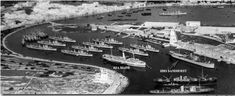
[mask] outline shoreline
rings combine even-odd
[[[1,28],[1,31],[10,30],[8,29],[23,27],[25,26],[26,27],[30,26],[35,25],[46,23],[53,22],[53,21],[57,21],[69,19],[82,17],[87,16],[99,15],[105,13],[109,13],[119,11],[128,10],[145,8],[160,7],[187,7],[202,6],[202,7],[205,6],[209,7],[220,6],[234,6],[235,4],[235,3],[230,4],[224,3],[226,4],[186,4],[174,3],[170,5],[164,4],[150,4],[145,6],[133,7],[132,9],[132,7],[124,9],[110,11],[108,12],[103,12],[94,14],[90,14],[86,15],[83,14],[79,16],[80,15],[75,16],[71,15],[72,16],[67,18],[65,17],[59,17],[56,19],[52,19],[47,21],[37,22],[26,24],[28,23],[24,24],[16,25],[12,27],[8,28],[9,27],[5,28]],[[222,26],[235,26],[235,25],[219,25]],[[208,26],[217,26],[215,25],[205,25]]]
[[[13,54],[8,55],[6,54],[1,54],[1,56],[3,55],[8,56],[12,56],[18,58],[31,60],[35,60],[48,62],[57,63],[62,63],[66,64],[75,65],[86,66],[93,67],[106,70],[112,72],[113,74],[116,78],[117,79],[113,79],[113,83],[117,83],[116,80],[121,78],[122,79],[122,78],[126,79],[126,82],[124,80],[120,80],[120,81],[120,82],[118,82],[120,86],[116,86],[116,89],[113,89],[113,86],[111,86],[104,91],[102,94],[118,94],[122,92],[129,84],[129,82],[128,78],[123,75],[122,74],[117,72],[114,70],[113,70],[106,68],[93,65],[78,63],[65,62],[61,61],[54,60],[44,59],[32,57],[26,56],[22,56],[24,55],[15,52],[9,49],[6,45],[6,38],[15,33],[30,27],[34,26],[49,23],[47,22],[43,22],[45,23],[36,24],[24,27],[16,30],[8,34],[3,38],[2,43],[4,48],[7,48],[5,49],[9,51]],[[121,89],[122,90],[117,90],[117,89]],[[109,92],[105,91],[108,90],[109,90]],[[124,83],[122,82],[121,81],[123,81],[124,81]]]
[[[120,9],[110,9],[109,11],[99,12],[95,13],[93,12],[89,14],[84,14],[86,13],[82,14],[70,14],[70,16],[66,17],[67,16],[62,17],[58,16],[59,17],[46,19],[40,21],[28,22],[21,24],[23,23],[21,23],[17,25],[12,26],[8,27],[10,26],[3,27],[2,26],[1,31],[4,31],[9,29],[21,27],[25,26],[25,27],[33,25],[35,25],[43,23],[48,23],[50,22],[64,20],[69,19],[82,17],[87,16],[99,15],[100,14],[112,12],[119,11],[128,10],[137,8],[139,7],[134,7],[132,8],[129,6],[124,5],[123,7],[122,5]],[[62,3],[61,5],[63,5]]]

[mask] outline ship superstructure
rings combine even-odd
[[[100,39],[102,40],[98,39],[94,39],[93,41],[98,42],[103,42],[107,44],[113,44],[120,45],[124,43],[119,41],[118,41],[113,38],[107,38],[105,39]]]
[[[134,48],[139,49],[146,51],[157,52],[158,52],[160,51],[154,48],[150,45],[145,45],[147,46],[142,45],[132,44],[130,46]]]
[[[194,64],[208,68],[215,68],[215,64],[209,61],[208,62],[204,62],[200,61],[198,56],[190,54],[190,55],[183,54],[177,53],[173,51],[170,51],[170,55],[175,58],[178,59],[188,62]]]
[[[104,42],[94,42],[96,43],[88,42],[83,42],[84,45],[95,46],[95,47],[104,48],[113,48],[113,46],[105,44]]]
[[[66,36],[49,36],[49,38],[57,41],[68,42],[76,42],[76,40],[74,40]]]
[[[56,41],[47,41],[43,40],[41,41],[37,41],[37,43],[42,44],[54,46],[66,46],[66,44]]]
[[[103,50],[101,50],[97,48],[96,48],[93,46],[87,46],[89,47],[82,46],[75,45],[71,46],[72,48],[82,50],[94,52],[103,52]]]
[[[149,56],[148,53],[142,52],[144,51],[140,51],[139,49],[128,48],[121,47],[117,48],[121,51],[127,52],[133,54],[144,56]]]
[[[33,44],[27,44],[26,47],[31,49],[44,50],[52,51],[56,51],[57,49],[49,46],[47,45]]]
[[[80,56],[89,56],[90,57],[94,55],[88,53],[81,50],[76,50],[78,51],[74,50],[65,49],[60,51],[62,52],[62,53],[71,55]]]
[[[146,67],[146,63],[145,62],[140,60],[136,58],[127,58],[126,59],[125,54],[123,51],[123,56],[115,56],[111,54],[105,54],[101,57],[104,59],[108,61],[122,64],[130,66],[139,67]]]

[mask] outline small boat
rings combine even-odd
[[[187,15],[187,12],[175,11],[171,12],[163,12],[158,15],[163,16],[176,16],[183,15]]]
[[[21,43],[24,47],[26,43],[25,40],[25,39],[22,39]]]
[[[104,16],[100,16],[96,19],[100,20],[104,18]]]
[[[146,11],[151,11],[151,9],[149,8],[147,8]]]
[[[223,6],[219,6],[216,8],[222,9],[225,7]]]
[[[151,16],[151,13],[141,13],[142,16]]]

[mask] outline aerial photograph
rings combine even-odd
[[[115,94],[122,95],[208,95],[235,95],[235,0],[67,0],[1,0],[1,59],[1,66],[0,95],[51,95],[82,95],[89,94],[98,95],[102,94],[107,95]]]

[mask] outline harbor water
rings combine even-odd
[[[172,63],[176,62],[177,60],[169,56],[168,53],[169,49],[166,49],[159,45],[149,43],[137,40],[136,38],[123,38],[120,36],[116,36],[115,32],[110,32],[100,33],[104,31],[98,31],[92,32],[81,27],[75,28],[60,28],[63,30],[59,32],[53,32],[51,27],[47,27],[51,25],[47,23],[47,24],[38,25],[25,29],[13,34],[6,39],[6,46],[10,49],[25,56],[28,56],[46,59],[62,61],[78,63],[82,63],[104,67],[112,69],[117,71],[128,77],[129,81],[130,81],[129,86],[120,94],[149,94],[149,90],[153,90],[156,86],[156,84],[152,79],[163,77],[163,76],[170,77],[183,76],[185,75],[193,77],[197,77],[201,75],[202,71],[210,77],[218,77],[217,85],[213,87],[217,90],[210,94],[235,94],[235,66],[226,64],[223,62],[216,62],[216,69],[211,69],[203,68],[199,66],[182,61],[179,61],[174,70],[178,71],[180,72],[165,72],[169,67],[170,69]],[[121,13],[125,11],[116,12],[110,13],[113,15],[108,17],[107,13],[96,16],[81,17],[77,18],[63,20],[57,21],[57,23],[85,25],[90,23],[109,24],[116,21],[108,21],[112,19],[128,18],[137,19],[137,21],[129,21],[132,22],[142,22],[146,21],[165,22],[179,22],[183,23],[186,21],[201,21],[203,25],[217,25],[221,26],[228,25],[235,25],[235,14],[231,11],[234,11],[235,7],[233,6],[226,6],[222,9],[207,7],[198,6],[196,7],[152,7],[150,11],[145,9],[124,10],[128,12],[133,12],[133,10],[145,10],[137,13],[132,13],[131,17],[127,17]],[[35,31],[42,31],[47,33],[50,35],[58,35],[67,36],[77,41],[77,43],[67,43],[67,46],[70,46],[74,44],[90,41],[97,38],[102,39],[106,37],[110,37],[114,38],[119,41],[124,42],[124,45],[115,45],[114,49],[102,49],[105,51],[102,53],[92,53],[94,57],[83,57],[68,55],[62,53],[58,51],[57,52],[45,51],[33,50],[22,46],[21,43],[22,35]],[[130,44],[149,44],[154,47],[161,51],[158,53],[149,52],[149,57],[139,56],[135,55],[135,57],[144,61],[148,64],[146,68],[139,68],[129,67],[121,65],[117,65],[113,63],[105,61],[101,58],[103,54],[110,54],[117,55],[121,56],[123,54],[118,49],[118,47],[129,47]],[[179,10],[182,11],[187,12],[187,15],[181,16],[159,16],[159,13],[163,12],[163,9],[167,9],[167,11],[175,11]],[[145,12],[150,12],[153,14],[150,16],[143,16],[140,14]],[[96,19],[101,15],[105,17],[102,19]],[[126,53],[127,57],[131,57],[134,55]],[[66,49],[63,47],[58,47],[58,49]]]

